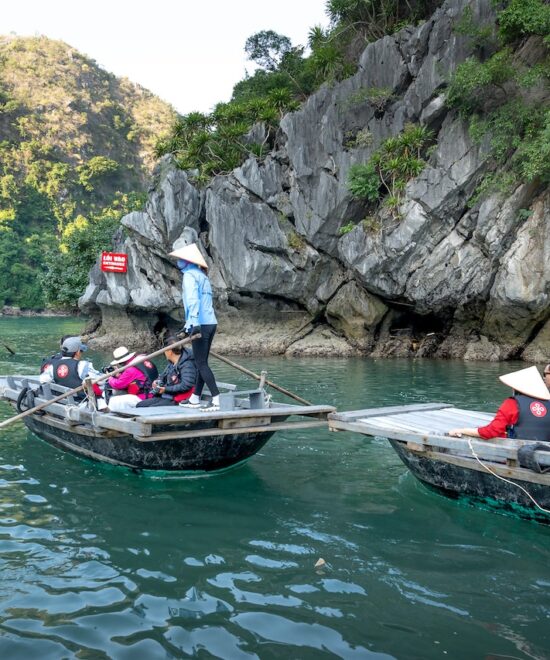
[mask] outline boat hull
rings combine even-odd
[[[472,458],[470,467],[459,466],[445,460],[445,455],[435,458],[427,456],[408,448],[405,442],[390,439],[389,441],[399,457],[416,478],[432,489],[451,498],[464,500],[468,503],[504,513],[509,513],[550,525],[550,515],[540,510],[522,489],[497,477],[485,470]],[[544,484],[525,481],[516,478],[510,480],[524,488],[543,509],[550,509],[550,487]]]
[[[233,435],[214,435],[203,437],[191,437],[151,442],[140,441],[127,434],[113,435],[106,437],[91,433],[79,433],[72,427],[64,428],[58,422],[53,424],[48,422],[48,416],[39,416],[31,415],[24,420],[26,426],[36,435],[50,444],[79,456],[101,462],[122,466],[141,471],[198,472],[211,472],[228,469],[245,461],[263,447],[273,434],[272,432],[252,433],[237,433]]]

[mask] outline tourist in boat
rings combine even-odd
[[[51,362],[52,359],[58,358],[62,358],[62,350],[63,342],[72,335],[63,335],[60,340],[59,348],[58,352],[48,357],[43,358],[42,363],[40,369],[40,373],[44,372]]]
[[[52,357],[49,363],[39,377],[41,383],[55,382],[55,383],[71,389],[81,386],[84,379],[88,377],[94,378],[98,378],[102,375],[93,366],[92,362],[82,359],[82,353],[87,350],[87,346],[82,342],[81,337],[77,336],[69,336],[62,342],[60,354]],[[98,386],[94,384],[94,390],[96,394],[100,396],[102,392]],[[81,392],[74,396],[81,400],[85,398],[85,394]]]
[[[488,425],[477,428],[458,428],[450,430],[448,434],[454,437],[470,436],[479,437],[486,440],[498,437],[516,438],[550,442],[550,392],[548,388],[550,368],[545,369],[545,383],[536,367],[534,366],[504,375],[498,377],[502,382],[513,389],[514,394],[503,402],[492,421]]]
[[[180,403],[191,408],[199,408],[205,412],[219,410],[219,390],[216,384],[215,378],[208,363],[208,358],[211,346],[217,327],[217,322],[212,303],[212,288],[206,273],[208,267],[196,243],[179,247],[176,242],[170,256],[177,258],[177,267],[183,273],[182,295],[186,318],[183,331],[191,337],[200,333],[201,337],[192,340],[192,346],[197,372],[194,392],[188,400]],[[201,402],[201,397],[205,382],[208,387],[212,396],[211,404],[204,406]]]
[[[141,401],[150,396],[154,381],[158,378],[158,371],[154,363],[147,359],[135,365],[136,360],[144,357],[144,354],[136,355],[136,352],[130,352],[126,346],[120,346],[113,351],[113,359],[109,365],[115,369],[125,365],[128,365],[122,372],[115,376],[110,377],[107,382],[111,394],[106,401],[111,412],[116,412],[123,408],[136,406]]]
[[[184,347],[179,346],[172,348],[168,348],[163,352],[169,364],[153,384],[152,392],[153,396],[142,401],[137,404],[138,408],[156,406],[176,405],[181,402],[188,400],[194,391],[194,387],[197,376],[197,371],[192,351]],[[177,337],[172,336],[167,339],[166,345],[170,345],[178,341]]]

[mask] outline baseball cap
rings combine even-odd
[[[72,336],[65,339],[62,345],[62,352],[67,353],[75,353],[78,351],[87,351],[87,346],[82,341],[80,336]]]

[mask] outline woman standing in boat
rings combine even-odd
[[[205,412],[219,410],[219,390],[216,384],[215,378],[208,364],[208,358],[211,346],[217,327],[217,320],[213,309],[211,285],[206,273],[208,267],[198,247],[195,243],[176,248],[169,255],[178,259],[177,266],[183,275],[182,296],[185,313],[185,322],[184,329],[185,333],[192,337],[200,333],[201,337],[192,341],[193,354],[197,371],[197,376],[194,392],[188,400],[179,404],[192,408],[199,408]],[[212,395],[212,403],[204,408],[201,402],[201,396],[205,382]]]
[[[516,438],[546,442],[550,442],[550,392],[536,367],[531,367],[500,376],[499,379],[514,390],[513,396],[506,399],[501,405],[494,418],[488,425],[477,428],[460,428],[449,430],[448,435],[455,437],[470,436],[479,437],[486,440],[498,437]],[[550,378],[546,376],[546,370],[550,373],[550,369],[545,369],[545,380],[549,382]]]

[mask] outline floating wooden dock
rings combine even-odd
[[[489,503],[494,502],[504,508],[525,507],[533,513],[528,517],[536,517],[548,522],[546,514],[537,509],[533,501],[517,484],[526,490],[543,509],[550,509],[550,473],[540,473],[521,467],[518,460],[518,449],[524,445],[537,443],[528,440],[499,438],[488,441],[472,437],[457,438],[446,435],[449,430],[459,427],[477,427],[487,425],[494,416],[487,413],[456,408],[452,404],[428,403],[382,408],[375,408],[346,412],[335,412],[328,416],[329,429],[333,431],[350,431],[369,436],[386,438],[401,459],[416,477],[426,484],[454,497],[470,496]],[[536,451],[533,456],[542,468],[550,466],[550,452]]]

